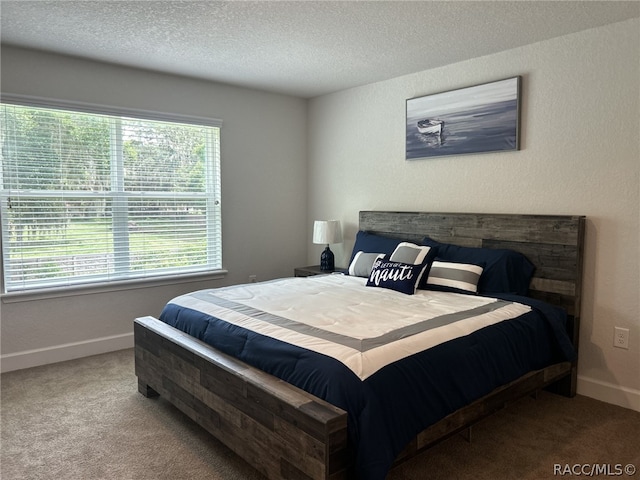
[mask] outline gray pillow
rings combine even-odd
[[[382,253],[366,253],[362,251],[358,251],[354,257],[349,267],[348,271],[350,276],[366,277],[368,278],[370,276],[374,263],[379,257],[383,257],[385,255]]]
[[[393,253],[391,254],[390,259],[392,261],[415,265],[421,264],[428,260],[427,257],[431,249],[429,246],[421,246],[408,242],[400,242],[397,246]]]

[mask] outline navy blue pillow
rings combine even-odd
[[[394,251],[398,244],[404,240],[394,238],[386,237],[364,231],[358,231],[349,264],[352,262],[357,252],[361,251],[365,253],[375,253],[390,254]]]
[[[528,292],[529,286],[535,267],[523,254],[509,249],[496,249],[472,247],[465,247],[438,242],[426,236],[422,241],[423,245],[437,248],[439,260],[480,265],[485,266],[478,284],[478,290],[479,294],[510,293],[526,296]]]
[[[374,262],[372,270],[367,282],[366,286],[380,287],[411,295],[415,293],[418,285],[429,263],[425,263],[414,265],[390,260],[389,255],[378,259]]]

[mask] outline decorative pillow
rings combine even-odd
[[[354,257],[349,267],[348,272],[350,276],[369,277],[373,267],[374,262],[379,258],[384,257],[384,253],[366,253],[359,250]]]
[[[391,255],[390,260],[414,265],[421,264],[425,262],[430,251],[431,251],[431,247],[427,246],[421,246],[408,242],[400,242]]]
[[[368,232],[364,231],[358,231],[350,260],[350,265],[358,251],[361,251],[367,253],[374,253],[391,254],[398,244],[403,241],[400,239],[386,237]]]
[[[525,296],[528,292],[529,286],[535,267],[523,254],[509,249],[498,249],[465,247],[438,242],[426,236],[421,243],[437,249],[438,260],[462,263],[467,263],[477,265],[483,265],[483,272],[478,285],[478,292],[482,294],[499,293],[512,293]]]
[[[427,288],[448,291],[452,291],[468,293],[468,292],[475,293],[478,291],[478,283],[481,277],[483,270],[481,266],[470,264],[466,264],[451,262],[445,262],[436,260],[432,263],[426,283]]]
[[[372,271],[366,285],[394,290],[403,293],[411,295],[415,293],[418,285],[428,265],[427,263],[414,265],[401,262],[391,261],[388,255],[378,259],[374,262]]]

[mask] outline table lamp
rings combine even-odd
[[[324,244],[327,245],[321,255],[320,269],[323,271],[334,271],[335,267],[334,260],[334,255],[329,246],[330,243],[342,243],[342,235],[340,221],[336,220],[330,220],[326,221],[314,221],[313,240],[313,244]]]

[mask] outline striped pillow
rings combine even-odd
[[[456,291],[477,293],[479,280],[483,270],[481,266],[470,264],[438,261],[434,261],[431,266],[426,284],[427,288],[434,287],[439,290]]]

